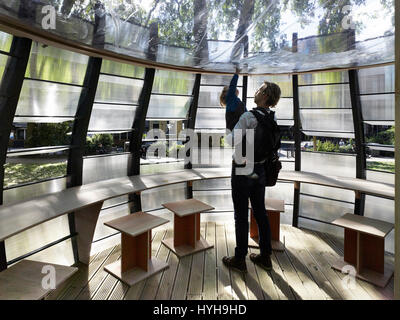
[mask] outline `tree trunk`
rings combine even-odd
[[[238,27],[235,38],[235,44],[231,54],[231,62],[238,62],[241,56],[242,52],[242,45],[244,50],[248,45],[248,38],[246,34],[246,30],[250,25],[252,21],[253,13],[254,15],[255,0],[244,0],[240,16]]]
[[[209,59],[209,54],[207,36],[208,14],[208,9],[207,5],[206,0],[194,0],[194,21],[193,32],[195,40],[196,45],[195,56],[196,60],[196,64],[208,63]]]

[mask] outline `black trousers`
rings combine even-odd
[[[257,180],[244,175],[236,175],[235,172],[236,165],[233,163],[232,168],[231,182],[232,190],[232,196],[234,207],[235,230],[236,236],[236,241],[235,256],[239,259],[244,259],[248,252],[249,223],[248,208],[248,199],[250,198],[251,205],[253,209],[254,216],[258,226],[260,251],[261,255],[271,255],[271,235],[269,219],[265,207],[265,172],[263,164],[255,164],[254,171],[258,176]]]

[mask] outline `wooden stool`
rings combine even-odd
[[[159,272],[168,268],[168,264],[161,261],[156,258],[151,258],[151,230],[170,221],[144,212],[138,212],[133,214],[104,223],[105,225],[121,232],[121,258],[120,260],[106,266],[105,270],[114,276],[130,286]]]
[[[0,300],[39,300],[44,298],[47,296],[76,272],[78,271],[78,268],[28,260],[23,260],[0,273]],[[44,288],[42,284],[43,278],[51,276],[51,269],[44,269],[44,267],[50,267],[54,268],[55,284],[55,289]]]
[[[200,213],[214,209],[215,208],[195,199],[186,200],[168,203],[162,205],[174,213],[174,237],[169,239],[163,240],[162,243],[175,253],[179,257],[183,257],[194,253],[212,248],[213,246],[208,244],[200,235]]]
[[[284,200],[270,199],[265,200],[266,209],[269,219],[270,226],[271,232],[271,242],[272,250],[279,251],[285,251],[285,246],[280,240],[280,213],[285,211],[285,205]],[[249,246],[252,247],[258,248],[259,239],[258,226],[253,214],[253,210],[251,207],[250,212],[250,235]]]
[[[356,277],[381,287],[385,287],[393,274],[393,267],[389,265],[385,265],[384,258],[385,252],[384,248],[385,244],[385,238],[389,232],[393,229],[394,225],[390,223],[348,213],[332,222],[335,225],[345,228],[344,233],[344,258],[332,267],[339,271],[344,272],[343,267],[350,265],[354,267],[356,272]]]

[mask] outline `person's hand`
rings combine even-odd
[[[239,65],[235,65],[235,74],[238,74],[238,76],[241,70],[239,67]]]

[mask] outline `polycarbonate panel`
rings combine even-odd
[[[383,183],[393,184],[394,186],[395,182],[395,174],[391,173],[368,170],[366,172],[367,176],[367,180],[375,181]]]
[[[234,10],[228,5],[223,5],[219,2],[207,2],[207,10],[194,10],[194,1],[186,1],[183,7],[173,2],[163,1],[152,3],[148,1],[125,1],[122,6],[118,1],[105,1],[98,5],[92,1],[86,2],[84,11],[79,4],[70,8],[57,7],[56,16],[56,28],[52,30],[43,30],[41,9],[47,5],[54,5],[54,1],[44,0],[24,8],[29,16],[23,22],[30,28],[36,28],[61,38],[96,48],[100,47],[117,54],[155,61],[166,64],[194,67],[205,70],[228,72],[234,71],[234,63],[238,63],[245,73],[261,74],[268,73],[287,73],[323,69],[342,68],[394,62],[394,5],[392,1],[345,2],[351,7],[339,7],[337,2],[328,0],[284,5],[276,1],[263,4],[255,1],[250,1],[248,10]],[[153,57],[145,55],[149,48],[149,22],[158,23],[159,48]],[[20,1],[4,2],[0,10],[13,24],[21,22],[18,16]],[[349,40],[353,40],[351,30],[350,15],[354,17],[357,37],[353,48]],[[296,47],[291,43],[293,32],[300,32]],[[244,39],[248,39],[248,58],[240,58],[246,57]],[[93,34],[96,21],[100,23],[97,34]],[[200,42],[208,37],[214,40]],[[201,31],[194,35],[195,30]]]
[[[292,205],[293,203],[294,191],[294,187],[293,183],[278,182],[275,186],[266,188],[266,194],[265,192],[266,199],[272,199],[283,200],[285,201],[285,205]]]
[[[276,118],[277,120],[282,119],[288,120],[289,119],[293,119],[293,99],[291,98],[281,98],[275,108],[271,108],[275,113]],[[248,98],[247,101],[247,110],[252,110],[252,109],[257,107],[257,106],[254,102],[254,98]]]
[[[82,88],[75,86],[66,85],[32,80],[25,80],[23,85],[16,112],[16,116],[46,116],[48,117],[55,116],[74,117],[76,113],[81,94]]]
[[[225,116],[225,109],[221,108],[222,109],[210,108],[199,108],[197,111],[195,128],[198,129],[225,129],[226,127]]]
[[[354,205],[348,203],[337,201],[330,200],[302,195],[300,195],[300,208],[299,215],[312,218],[327,222],[331,222],[347,213],[354,213]]]
[[[114,234],[118,232],[116,230],[104,225],[105,222],[108,222],[130,214],[130,210],[128,204],[124,204],[119,206],[107,209],[101,211],[97,222],[94,236],[92,241],[97,241],[104,238]]]
[[[305,171],[318,173],[324,175],[331,175],[349,177],[356,178],[356,155],[347,155],[330,153],[308,152],[301,152],[302,166],[301,170]]]
[[[100,103],[110,103],[133,104],[138,104],[138,100],[143,86],[143,80],[131,79],[119,77],[118,76],[100,75],[99,81],[96,93],[95,102]]]
[[[6,55],[0,54],[0,79],[2,79],[6,65],[9,57]]]
[[[355,134],[353,133],[334,132],[318,131],[312,131],[302,130],[302,131],[306,136],[311,137],[315,136],[318,137],[325,137],[344,138],[350,138],[354,139],[355,138]]]
[[[29,78],[44,80],[82,85],[85,77],[89,56],[79,54],[74,52],[53,47],[34,42],[32,46],[31,52],[25,76]]]
[[[200,87],[199,100],[199,108],[206,107],[221,107],[220,102],[220,96],[223,89],[223,87],[215,86],[204,86],[204,85]],[[239,93],[238,96],[241,100],[242,95],[242,91],[241,88],[238,88]]]
[[[74,117],[62,117],[56,116],[52,117],[38,116],[29,116],[23,117],[19,116],[15,116],[13,122],[14,123],[20,123],[24,124],[28,123],[43,124],[59,124],[70,121],[74,121]]]
[[[280,154],[282,166],[282,170],[290,170],[294,171],[295,169],[295,162],[293,161],[282,161],[282,157]]]
[[[351,108],[351,101],[349,85],[347,84],[342,84],[338,85],[321,85],[313,86],[299,87],[299,100],[300,108]]]
[[[328,131],[354,132],[352,110],[346,109],[341,110],[339,109],[318,109],[314,110],[308,109],[306,110],[300,110],[300,115],[302,127],[303,130]]]
[[[101,73],[114,74],[112,75],[121,76],[139,78],[144,79],[145,69],[146,68],[142,67],[129,64],[125,64],[112,61],[103,59],[102,62]]]
[[[68,218],[68,214],[63,216],[56,218],[20,233],[12,237],[5,240],[6,252],[6,256],[8,261],[12,260],[42,247],[69,235],[70,234]]]
[[[382,94],[380,95],[369,95],[360,97],[361,101],[363,119],[364,121],[373,120],[385,120],[394,121],[395,117],[395,94]]]
[[[343,228],[336,226],[307,219],[302,219],[304,218],[299,217],[299,227],[302,228],[318,231],[318,232],[330,234],[338,237],[342,239],[343,239],[344,235]]]
[[[196,148],[192,149],[192,160],[193,168],[203,168],[208,167],[212,168],[227,167],[231,167],[232,163],[232,159],[233,149],[228,147],[224,148],[212,147],[214,148]]]
[[[146,119],[186,119],[189,109],[192,98],[183,96],[174,96],[158,95],[152,94],[151,97]]]
[[[135,106],[127,105],[114,105],[94,103],[93,107],[89,125],[89,131],[93,131],[112,130],[116,131],[121,130],[129,130],[132,128],[135,116],[136,113],[139,107]]]
[[[75,264],[73,249],[71,238],[60,243],[55,245],[29,257],[28,259],[31,260],[62,265],[71,266]]]
[[[372,68],[364,68],[359,70],[358,72],[359,86],[361,94],[380,93],[390,93],[395,91],[395,78],[394,65],[385,66]]]
[[[5,52],[9,52],[11,47],[12,39],[12,35],[8,34],[4,32],[0,31],[0,50]]]
[[[348,72],[346,71],[340,71],[338,72],[325,72],[313,73],[309,73],[298,75],[298,81],[299,85],[310,85],[316,84],[339,83],[349,82]]]
[[[226,75],[214,75],[202,74],[201,79],[201,85],[211,85],[224,86],[229,85],[231,80],[232,80],[232,76]],[[238,87],[242,86],[243,84],[243,77],[239,75],[238,83]]]
[[[181,183],[179,184],[175,184],[148,190],[141,192],[142,206],[142,210],[146,211],[151,210],[162,208],[162,204],[164,203],[182,200],[184,200],[186,196],[185,190],[186,190],[186,183]]]
[[[191,95],[193,90],[194,82],[195,78],[195,74],[160,70],[158,69],[156,72],[152,90],[152,93],[174,94]]]
[[[335,200],[350,202],[354,203],[355,199],[355,195],[354,191],[341,189],[339,188],[328,187],[317,185],[302,183],[301,186],[301,193],[323,197]]]
[[[67,185],[67,178],[59,178],[61,179],[56,179],[35,184],[9,189],[3,191],[3,204],[6,205],[13,203],[25,201],[42,195],[47,194],[58,192],[66,189]]]
[[[44,180],[66,176],[67,172],[67,160],[65,156],[60,158],[56,157],[41,158],[36,157],[24,158],[7,158],[7,162],[4,166],[5,170],[4,179],[4,186],[5,188],[33,182],[38,182]]]
[[[215,179],[205,180],[193,181],[193,190],[196,191],[207,191],[211,189],[231,189],[231,183],[230,178],[224,179],[226,178],[222,179]]]
[[[182,162],[172,162],[170,163],[149,164],[141,164],[140,169],[140,173],[143,174],[147,174],[166,173],[164,172],[183,170],[184,168],[184,163]],[[141,159],[141,163],[142,161],[144,159]]]
[[[105,209],[110,207],[113,206],[121,204],[126,203],[129,201],[129,196],[125,195],[123,196],[114,198],[104,201],[102,208]]]
[[[83,163],[83,184],[87,184],[104,180],[112,179],[127,176],[128,164],[130,154],[119,154],[117,155],[109,155],[105,156],[93,157],[84,158]]]
[[[214,190],[212,191],[194,191],[193,193],[193,197],[198,200],[208,204],[209,205],[215,208],[215,211],[233,211],[233,204],[231,192],[230,190]]]
[[[280,214],[280,224],[292,225],[293,221],[293,206],[291,205],[285,205],[285,212]],[[284,235],[282,241],[285,242],[285,238]]]
[[[277,84],[281,90],[281,97],[293,97],[292,76],[290,75],[267,75],[263,76],[248,76],[248,82],[247,97],[254,97],[257,90],[263,85],[264,81],[272,82]]]
[[[364,216],[367,217],[384,221],[394,224],[395,216],[395,210],[394,206],[395,204],[394,200],[385,199],[383,198],[366,195],[365,203]],[[385,250],[389,252],[394,253],[394,229],[385,239]]]

